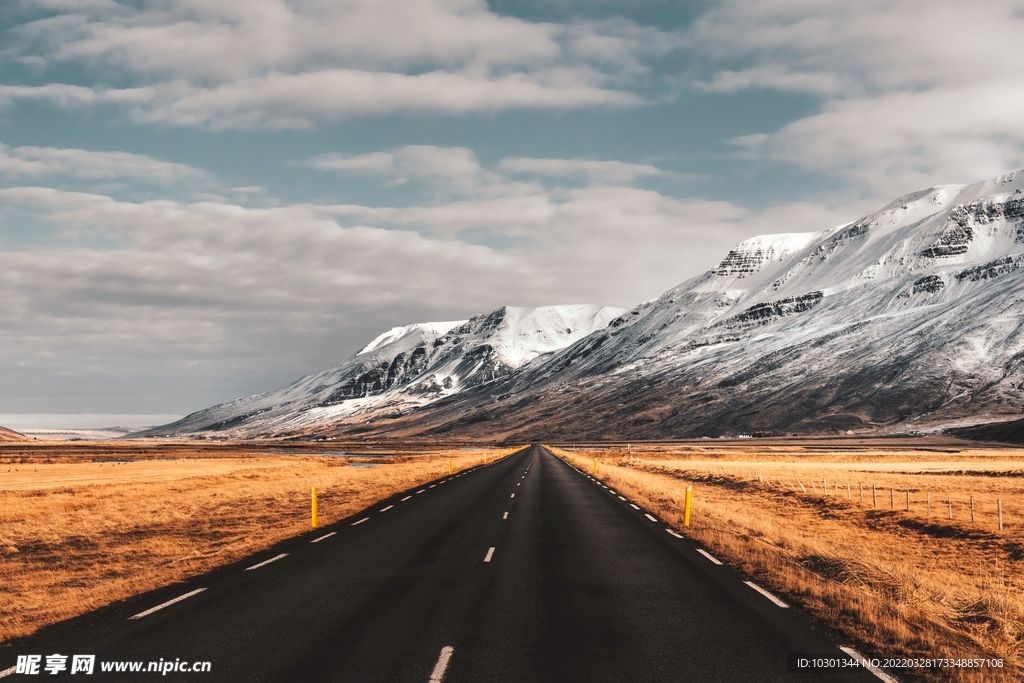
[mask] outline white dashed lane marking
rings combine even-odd
[[[781,608],[789,608],[788,604],[783,601],[771,593],[751,581],[744,581],[744,583],[768,599]]]
[[[515,496],[515,494],[514,493],[509,497],[514,498]]]
[[[128,618],[132,620],[141,618],[149,615],[157,611],[181,601],[206,590],[205,588],[199,588],[149,609]]]
[[[404,502],[408,500],[413,496],[411,495],[410,495],[403,498],[402,498],[400,502]]]
[[[382,513],[387,511],[393,508],[395,506],[393,505],[389,505],[379,511],[380,512]]]
[[[503,519],[507,519],[508,517],[509,512],[505,512],[503,516]]]
[[[449,662],[454,650],[451,646],[445,646],[442,649],[438,660],[432,672],[428,683],[441,683],[446,672]]]
[[[677,538],[682,539],[685,537],[683,536],[672,529],[667,527],[666,531],[671,535]]]
[[[418,491],[417,490],[416,494],[420,494],[426,491],[423,489]]]
[[[311,543],[316,543],[326,539],[336,534],[338,532],[331,532],[325,535],[324,535],[312,540]]]
[[[698,548],[697,551],[706,558],[713,563],[717,565],[722,565],[722,562],[707,552],[703,550]]]
[[[645,517],[647,517],[650,521],[655,522],[659,521],[653,516],[648,513],[645,513]]]
[[[15,673],[17,669],[16,665],[15,667],[11,667],[7,669],[0,671],[0,678],[6,677]]]
[[[877,677],[887,683],[899,683],[897,679],[878,668],[865,658],[857,651],[850,647],[840,646],[839,649],[854,659],[858,661]]]
[[[484,557],[484,562],[491,562],[495,549],[495,547],[490,547],[486,554],[485,559]]]
[[[618,496],[620,500],[626,501],[624,500],[626,500],[622,495]]]
[[[289,554],[287,553],[283,553],[274,557],[249,567],[245,571],[253,570],[259,568],[283,558]]]
[[[640,508],[636,505],[632,503],[631,503],[628,505],[636,510],[640,510]]]
[[[353,526],[357,525],[369,520],[369,516],[364,518],[350,524]]]

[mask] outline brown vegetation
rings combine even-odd
[[[456,471],[509,451],[431,448],[393,452],[387,457],[353,459],[316,455],[316,447],[306,447],[289,456],[251,447],[144,446],[120,444],[32,445],[30,449],[0,450],[0,640],[28,634],[45,625],[81,614],[106,604],[193,576],[242,558],[310,528],[310,487],[317,488],[320,526],[342,519],[399,491],[447,474],[449,460]]]
[[[594,458],[600,461],[598,476],[747,574],[799,604],[869,652],[882,656],[950,657],[994,657],[1006,660],[1006,668],[899,671],[900,680],[957,681],[1021,681],[1024,666],[1024,466],[1016,449],[894,446],[874,448],[813,445],[807,446],[705,446],[554,450],[591,473]],[[685,486],[693,485],[694,499],[691,527],[681,528]],[[1004,527],[998,530],[997,500],[1002,500]],[[975,518],[971,522],[970,497],[974,496]]]

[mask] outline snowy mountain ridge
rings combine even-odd
[[[245,418],[246,434],[301,434],[460,435],[496,438],[656,438],[751,433],[819,433],[823,431],[902,431],[1019,418],[1024,410],[1024,173],[1017,172],[966,186],[939,186],[902,196],[860,219],[815,233],[782,233],[748,238],[731,250],[716,267],[625,313],[594,307],[573,313],[570,334],[559,334],[564,307],[500,310],[444,330],[431,327],[396,328],[369,345],[365,364],[361,357],[278,392],[266,418]],[[315,403],[283,420],[273,417],[291,392],[317,397]],[[388,345],[403,344],[400,359]],[[520,344],[517,330],[531,330]],[[405,335],[422,335],[407,345]],[[386,373],[381,363],[392,356]]]

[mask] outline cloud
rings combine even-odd
[[[132,178],[162,183],[188,179],[210,179],[210,175],[204,171],[184,164],[161,161],[149,156],[115,151],[93,151],[80,149],[24,146],[13,149],[0,143],[0,174],[12,178],[55,176],[67,176],[90,179]]]
[[[482,169],[475,153],[466,147],[442,147],[427,145],[408,145],[389,152],[376,152],[360,155],[348,155],[333,153],[319,155],[296,164],[319,170],[373,175],[387,177],[392,184],[403,184],[413,180],[419,180],[450,189],[465,191],[477,190],[484,184],[499,181],[497,176]]]
[[[615,184],[629,183],[643,177],[650,177],[664,175],[663,171],[651,165],[613,161],[585,159],[539,158],[514,157],[502,159],[496,168],[507,172],[559,177],[584,176],[596,182]]]
[[[1019,126],[1024,77],[1018,66],[1019,36],[1024,34],[1024,14],[1013,0],[991,0],[981,8],[953,0],[868,0],[856,3],[822,3],[805,0],[723,0],[701,17],[687,34],[690,46],[717,68],[710,78],[693,82],[698,91],[731,92],[757,88],[814,95],[823,98],[820,111],[773,130],[765,130],[734,140],[747,158],[773,160],[832,175],[880,198],[934,184],[973,181],[1024,165],[1024,134]]]
[[[648,61],[679,48],[678,36],[621,20],[564,25],[526,21],[492,12],[483,0],[353,0],[342,3],[289,3],[282,0],[221,1],[170,0],[135,8],[110,2],[77,12],[73,4],[60,13],[20,24],[8,32],[9,46],[3,53],[8,60],[48,65],[79,65],[105,81],[136,82],[140,85],[123,89],[58,83],[0,87],[0,103],[26,99],[50,101],[64,107],[117,103],[130,108],[135,121],[212,128],[311,128],[321,122],[393,112],[458,114],[509,109],[638,106],[647,101],[630,89],[636,79],[649,72]]]

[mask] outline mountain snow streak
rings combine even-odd
[[[750,434],[920,430],[1021,418],[1024,397],[1024,171],[971,185],[935,187],[908,195],[855,222],[816,233],[764,235],[741,242],[717,267],[627,312],[593,306],[504,309],[466,321],[417,325],[391,330],[346,363],[277,391],[208,409],[150,433],[227,432],[240,435],[299,434],[517,438],[654,438]]]

